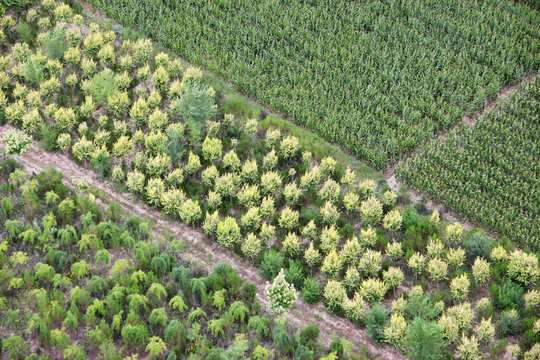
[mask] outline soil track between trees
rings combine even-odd
[[[161,212],[145,204],[130,193],[120,193],[111,182],[101,180],[94,171],[77,164],[66,155],[46,152],[42,147],[35,143],[25,155],[13,157],[23,166],[25,171],[37,174],[51,165],[64,175],[64,182],[67,186],[74,187],[73,178],[87,177],[90,186],[103,192],[107,198],[103,200],[101,205],[105,207],[111,202],[118,202],[126,212],[141,218],[150,217],[156,221],[156,225],[153,230],[155,236],[164,236],[166,231],[177,238],[185,240],[186,247],[183,253],[186,257],[196,260],[210,268],[220,262],[227,262],[234,268],[242,279],[254,283],[257,287],[259,301],[264,308],[268,310],[269,301],[264,295],[264,291],[267,281],[263,278],[255,267],[231,251],[208,239],[200,230],[191,228],[179,221],[167,219]],[[318,324],[320,331],[320,338],[325,345],[329,345],[335,335],[344,337],[356,346],[365,346],[372,356],[385,360],[392,360],[405,359],[394,347],[376,343],[367,335],[366,330],[357,327],[347,319],[338,317],[326,311],[321,303],[314,306],[308,304],[299,298],[293,308],[286,317],[290,324],[298,327],[313,323]],[[4,125],[0,129],[0,136],[12,127]]]
[[[504,102],[518,91],[523,86],[527,87],[537,79],[537,73],[532,73],[522,79],[519,83],[509,86],[504,87],[500,94],[492,102],[486,102],[483,108],[471,116],[466,115],[448,131],[440,131],[434,138],[430,140],[430,144],[440,141],[445,142],[449,134],[456,131],[459,126],[472,126],[486,113],[490,111],[496,106]],[[459,221],[467,231],[474,227],[484,231],[490,236],[498,240],[500,236],[482,225],[465,218],[448,208],[443,204],[436,202],[427,194],[418,189],[414,188],[408,187],[412,204],[419,203],[426,199],[425,204],[426,208],[431,211],[436,210],[448,221],[452,222]],[[410,157],[420,155],[416,150],[415,152],[390,165],[384,173],[384,177],[389,187],[394,191],[398,192],[401,185],[407,185],[396,178],[395,169],[398,164]]]

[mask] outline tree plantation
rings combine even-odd
[[[509,2],[401,1],[358,3],[293,2],[285,4],[263,2],[242,4],[245,18],[232,11],[241,5],[233,0],[204,4],[195,2],[93,1],[107,12],[153,36],[186,58],[232,80],[234,85],[342,145],[379,168],[421,146],[395,168],[397,177],[454,210],[461,220],[439,205],[416,200],[375,170],[326,143],[314,151],[311,134],[281,119],[266,122],[267,110],[243,97],[228,85],[128,27],[113,22],[88,5],[72,1],[0,0],[0,349],[0,358],[13,359],[433,359],[540,359],[540,271],[538,247],[538,148],[539,81],[535,78],[478,118],[475,124],[460,123],[450,134],[434,141],[427,140],[495,98],[504,86],[537,69],[538,15],[534,8]],[[92,176],[65,177],[72,169]],[[182,225],[173,236],[166,224]],[[225,255],[227,262],[215,261],[211,254]],[[255,19],[269,32],[250,26]],[[367,52],[355,58],[353,47]],[[196,21],[203,31],[195,37]],[[56,168],[44,168],[49,158]],[[331,52],[321,51],[325,41]]]

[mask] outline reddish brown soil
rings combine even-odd
[[[102,206],[109,202],[117,202],[130,214],[135,215],[141,218],[150,217],[155,220],[154,234],[162,237],[165,233],[165,229],[174,236],[180,239],[184,239],[186,243],[185,255],[205,264],[209,268],[221,261],[229,263],[234,267],[243,280],[252,282],[257,286],[259,301],[264,308],[268,309],[268,300],[264,295],[264,290],[267,282],[253,265],[247,262],[231,251],[207,238],[200,230],[191,228],[181,222],[167,219],[161,212],[148,206],[131,194],[127,193],[120,193],[110,182],[101,180],[93,171],[78,165],[66,155],[46,152],[41,146],[34,144],[30,151],[23,155],[14,158],[23,165],[25,171],[38,173],[49,166],[53,166],[64,175],[64,181],[68,186],[75,187],[72,178],[87,177],[91,186],[102,191],[108,197],[103,200]],[[347,319],[338,317],[325,310],[322,304],[312,306],[299,299],[292,311],[287,314],[286,318],[293,325],[298,327],[311,323],[317,324],[320,329],[322,341],[328,346],[335,336],[343,337],[357,346],[365,346],[371,355],[386,360],[405,359],[394,347],[376,343],[368,337],[365,330],[357,327]],[[0,129],[0,136],[11,127],[3,125]]]

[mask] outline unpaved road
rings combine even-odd
[[[87,177],[91,186],[104,192],[108,198],[104,202],[117,202],[130,214],[143,218],[148,216],[155,220],[154,235],[163,236],[165,227],[173,235],[180,239],[184,239],[186,244],[184,255],[192,258],[210,267],[221,261],[230,263],[242,279],[254,283],[257,287],[259,301],[264,308],[268,309],[268,300],[264,295],[264,291],[267,281],[261,276],[256,268],[231,251],[207,238],[200,230],[193,229],[178,221],[170,220],[164,217],[160,211],[150,207],[129,193],[120,193],[111,183],[101,180],[93,171],[78,165],[66,155],[46,152],[39,144],[33,144],[32,148],[25,155],[13,157],[23,165],[25,171],[38,173],[51,165],[64,175],[64,181],[67,186],[75,187],[72,178]],[[352,343],[358,346],[362,345],[366,347],[370,354],[383,360],[389,360],[406,359],[395,348],[388,345],[376,344],[366,333],[365,329],[358,328],[348,320],[334,315],[326,311],[321,303],[313,306],[299,299],[292,311],[287,314],[287,320],[293,325],[298,327],[312,323],[318,324],[320,331],[320,338],[327,346],[333,340],[333,335],[342,336]],[[11,127],[7,125],[0,127],[0,136]]]

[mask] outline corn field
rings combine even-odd
[[[440,141],[433,146],[422,148],[419,155],[401,164],[397,170],[399,177],[409,184],[430,194],[436,201],[446,204],[455,211],[525,245],[537,248],[540,237],[540,173],[538,165],[540,154],[538,143],[540,136],[540,82],[537,78],[527,89],[523,89],[501,106],[495,108],[484,116],[473,126],[462,126],[445,141]]]
[[[94,0],[90,2],[105,10],[107,14],[157,40],[187,59],[229,80],[241,91],[318,133],[329,141],[339,144],[377,168],[383,168],[441,130],[447,129],[465,114],[478,110],[486,100],[494,99],[503,86],[517,81],[525,73],[538,69],[539,36],[540,26],[538,14],[527,7],[516,6],[510,1],[321,1],[180,1],[164,1]]]

